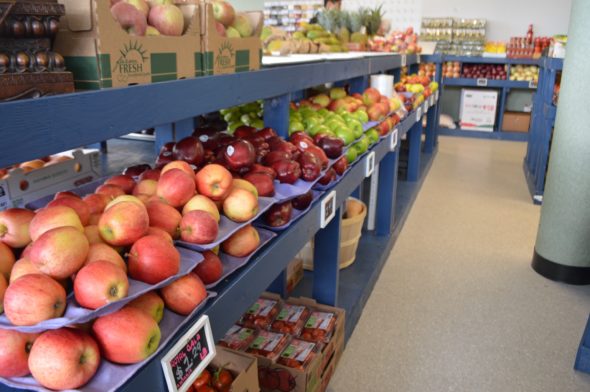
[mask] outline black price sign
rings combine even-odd
[[[323,230],[330,222],[334,218],[336,210],[336,191],[332,191],[321,201],[320,220],[320,226]]]
[[[187,390],[215,356],[215,346],[208,317],[204,315],[199,320],[174,346],[161,361],[169,391],[179,392],[183,392]]]

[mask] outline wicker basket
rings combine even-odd
[[[348,198],[347,203],[351,203],[356,204],[357,210],[359,206],[361,212],[349,219],[342,219],[341,224],[341,232],[339,258],[339,263],[340,269],[344,269],[354,263],[359,241],[361,237],[363,224],[367,213],[367,207],[362,201],[352,198]],[[310,242],[302,252],[306,254],[307,257],[302,257],[304,261],[304,268],[307,270],[313,270],[313,242]]]

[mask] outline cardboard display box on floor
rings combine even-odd
[[[531,113],[521,112],[505,112],[502,125],[502,131],[523,132],[528,132],[530,127]]]
[[[330,312],[337,315],[336,325],[331,339],[313,359],[304,371],[278,364],[264,357],[258,357],[258,374],[266,379],[259,380],[261,391],[266,392],[278,392],[282,391],[301,392],[321,392],[325,391],[344,350],[344,335],[345,313],[343,309],[320,304],[310,298],[290,298],[284,303],[306,306],[311,309],[326,312]],[[280,297],[274,294],[264,293],[262,297],[280,300]]]
[[[61,22],[60,29],[55,42],[55,50],[64,56],[67,69],[74,73],[76,89],[99,89],[157,82],[188,78],[202,75],[201,31],[200,5],[199,0],[176,0],[175,4],[181,8],[185,17],[185,32],[181,37],[161,36],[133,36],[127,33],[111,15],[109,0],[58,0],[66,6],[66,15]]]
[[[221,346],[216,346],[216,355],[210,365],[216,369],[223,367],[231,372],[235,377],[231,387],[231,392],[259,392],[260,390],[258,378],[258,372],[257,359],[253,356],[227,349]]]
[[[212,4],[207,2],[201,4],[202,18],[201,22],[202,30],[203,66],[205,75],[213,75],[230,74],[257,70],[261,67],[262,47],[260,36],[263,26],[263,13],[259,11],[249,12],[245,13],[254,29],[253,36],[244,38],[231,38],[223,37],[218,33],[215,23]]]

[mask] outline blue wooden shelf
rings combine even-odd
[[[475,87],[490,88],[498,88],[521,89],[535,89],[538,87],[536,85],[532,85],[527,81],[496,80],[492,79],[484,79],[462,78],[444,78],[442,82],[445,86]],[[485,80],[485,85],[480,84],[482,80]]]
[[[465,63],[471,63],[494,64],[511,64],[534,65],[539,65],[541,59],[530,59],[502,58],[489,57],[477,56],[464,56],[444,55],[442,60],[446,62],[449,61]]]

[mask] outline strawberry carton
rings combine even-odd
[[[252,305],[242,317],[238,324],[251,329],[267,329],[278,314],[281,308],[281,304],[280,299],[274,299],[261,297]]]
[[[252,329],[239,326],[240,325],[234,325],[228,331],[223,338],[219,341],[219,345],[225,347],[238,351],[245,351],[256,337],[256,331]]]

